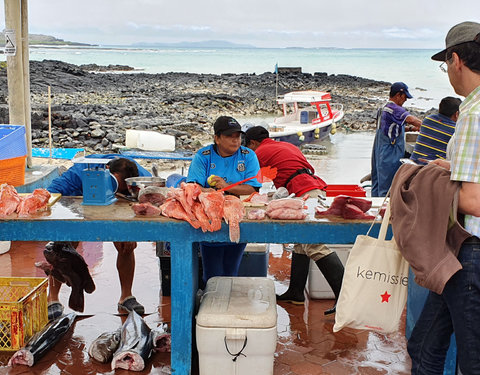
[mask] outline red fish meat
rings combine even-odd
[[[161,208],[149,202],[145,202],[147,203],[143,203],[133,204],[132,207],[136,215],[145,216],[161,216],[162,212]]]
[[[212,191],[210,192],[202,192],[198,197],[204,209],[205,213],[210,220],[211,226],[211,230],[216,231],[221,229],[221,222],[223,215],[224,206],[224,202],[225,198],[223,193],[218,191]]]
[[[366,213],[361,210],[358,206],[351,204],[347,203],[344,207],[342,214],[342,217],[346,219],[365,220],[371,220],[375,219],[375,216],[366,214]]]
[[[223,211],[223,216],[227,224],[229,224],[229,237],[232,242],[238,243],[240,239],[240,229],[239,224],[242,220],[245,214],[245,210],[243,204],[239,198],[235,196],[230,195],[225,196]]]
[[[51,195],[46,189],[35,189],[32,194],[25,197],[21,197],[20,203],[18,204],[17,209],[18,214],[22,216],[30,214],[46,208]]]
[[[14,187],[10,185],[6,184],[0,184],[0,216],[6,216],[11,214],[15,212],[20,201],[20,197]]]
[[[307,213],[302,209],[280,208],[277,209],[269,211],[267,211],[267,215],[272,219],[285,220],[304,220],[307,215]]]
[[[195,217],[195,221],[192,221],[185,211],[182,205],[174,198],[168,198],[165,202],[161,207],[162,215],[168,217],[186,221],[188,222],[196,229],[200,227],[200,224]]]

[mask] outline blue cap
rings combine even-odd
[[[402,92],[406,94],[407,98],[409,98],[410,99],[414,97],[409,93],[408,88],[408,87],[405,83],[401,82],[396,82],[392,84],[390,91],[390,97],[392,97],[399,92]]]

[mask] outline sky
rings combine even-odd
[[[480,21],[480,6],[478,0],[407,0],[399,1],[377,0],[299,0],[293,1],[275,0],[82,0],[29,0],[28,5],[29,33],[49,35],[69,41],[103,45],[128,45],[141,42],[152,43],[170,43],[188,41],[224,40],[231,42],[269,48],[294,47],[384,48],[443,48],[445,35],[451,26],[463,21]],[[21,0],[0,0],[0,30],[5,29],[4,2]]]

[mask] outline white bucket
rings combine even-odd
[[[126,131],[126,147],[131,148],[136,148],[147,151],[175,151],[175,137],[170,135],[162,134],[154,131],[150,131],[134,130],[130,129]]]
[[[0,254],[3,254],[9,251],[11,246],[11,241],[0,241]]]

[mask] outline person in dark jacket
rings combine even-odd
[[[119,310],[126,312],[133,310],[140,314],[144,314],[144,308],[136,299],[132,294],[132,286],[134,277],[135,265],[135,259],[134,250],[136,247],[136,242],[114,242],[114,246],[118,252],[117,257],[117,268],[120,282],[121,290],[118,306]],[[145,176],[151,176],[151,174],[132,159],[123,156],[119,154],[97,155],[88,155],[87,158],[104,159],[111,159],[106,166],[117,181],[118,185],[117,191],[121,193],[128,194],[128,190],[125,179],[130,177]],[[86,165],[78,163],[74,165],[66,171],[59,177],[53,180],[47,190],[52,193],[59,193],[65,196],[83,196],[82,179],[82,172]],[[49,321],[62,315],[63,311],[63,306],[59,300],[59,294],[62,283],[49,275],[48,309]],[[79,242],[71,244],[76,248]],[[99,167],[106,167],[102,164],[98,164]],[[92,168],[96,165],[90,165]]]
[[[276,187],[285,187],[290,194],[294,193],[298,198],[307,194],[314,199],[325,195],[324,189],[327,185],[321,178],[315,175],[315,170],[302,153],[296,146],[287,142],[276,141],[270,138],[268,130],[261,126],[257,126],[247,129],[245,136],[245,145],[255,151],[261,167],[269,166],[277,169],[277,176],[273,181]],[[336,253],[323,244],[295,244],[292,256],[290,284],[288,289],[284,294],[277,296],[277,300],[289,302],[296,304],[303,304],[305,299],[304,292],[309,270],[310,258],[314,261],[331,287],[337,301],[340,292],[344,269],[343,265]],[[325,311],[326,315],[336,312],[334,307]]]

